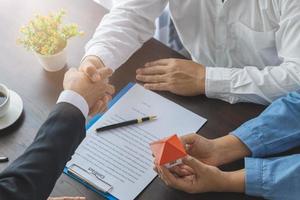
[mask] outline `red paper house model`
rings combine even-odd
[[[187,154],[180,140],[177,136],[178,135],[173,135],[171,136],[163,139],[152,143],[150,145],[152,151],[154,156],[155,156],[155,160],[158,165],[164,165],[168,168],[172,167],[181,163],[183,163],[181,159],[187,155]]]

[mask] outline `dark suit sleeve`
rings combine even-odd
[[[4,172],[0,174],[0,200],[42,200],[47,199],[60,175],[61,174],[66,163],[71,157],[74,152],[85,136],[85,119],[81,111],[72,105],[67,103],[59,103],[51,113],[46,121],[39,130],[36,137],[33,142],[22,155],[11,164]]]

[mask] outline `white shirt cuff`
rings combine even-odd
[[[98,47],[99,46],[95,46],[88,48],[86,52],[81,61],[82,61],[88,56],[97,56],[102,61],[105,66],[110,68],[114,71],[119,68],[122,64],[121,60],[119,58],[119,60],[109,51],[104,48]]]
[[[216,67],[206,67],[206,71],[205,90],[206,96],[209,98],[216,98],[231,102],[230,101],[230,89],[231,73],[231,69],[222,68]]]
[[[82,96],[75,92],[71,90],[64,90],[60,95],[57,101],[57,103],[59,103],[63,102],[71,104],[76,107],[81,111],[85,118],[87,118],[89,112],[89,108],[88,104],[84,98]]]

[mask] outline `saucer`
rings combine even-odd
[[[0,117],[0,130],[2,130],[10,126],[17,121],[21,114],[22,114],[23,108],[23,102],[20,96],[15,92],[11,90],[10,91],[10,103],[9,108],[6,114],[2,117]]]

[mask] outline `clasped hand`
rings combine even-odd
[[[64,80],[63,86],[65,90],[71,90],[76,92],[82,96],[86,101],[89,107],[89,115],[94,115],[100,112],[103,112],[107,107],[108,102],[110,101],[115,90],[113,86],[108,83],[108,79],[112,74],[112,70],[108,68],[102,68],[98,70],[91,72],[87,75],[83,69],[78,69],[72,68],[66,72]]]

